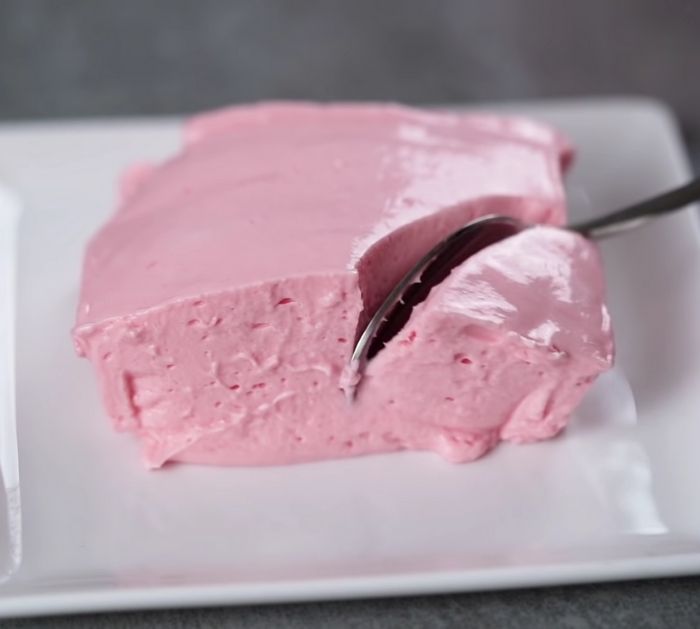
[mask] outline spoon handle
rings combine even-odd
[[[696,177],[687,184],[638,203],[592,220],[569,226],[570,229],[592,239],[600,239],[633,229],[657,216],[678,210],[691,203],[700,200],[700,177]]]

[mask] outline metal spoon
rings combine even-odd
[[[440,283],[456,267],[472,255],[488,246],[520,232],[533,226],[507,216],[490,215],[472,221],[448,236],[434,247],[413,266],[391,291],[370,320],[356,343],[344,378],[346,395],[352,401],[367,363],[407,322],[414,307],[426,299],[432,287]],[[693,202],[700,200],[700,178],[696,178],[683,186],[595,219],[565,227],[590,239],[601,239],[631,230],[658,216],[680,209]]]

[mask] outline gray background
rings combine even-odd
[[[411,103],[462,102],[604,94],[644,94],[670,102],[680,118],[697,167],[700,160],[700,0],[326,0],[233,1],[215,0],[0,0],[0,121],[43,118],[177,113],[266,98],[357,99],[399,100]],[[5,622],[2,626],[169,627],[197,626],[270,627],[454,627],[691,627],[700,625],[700,579],[676,580],[392,600],[231,609],[160,612]]]

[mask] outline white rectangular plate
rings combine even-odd
[[[20,226],[17,355],[17,395],[23,550],[20,564],[0,587],[0,614],[11,615],[126,608],[260,602],[434,592],[700,573],[700,317],[700,250],[696,215],[690,210],[603,245],[619,358],[617,371],[600,381],[562,439],[531,446],[504,446],[475,464],[453,467],[431,454],[396,454],[282,468],[224,469],[172,466],[160,472],[146,472],[131,437],[114,433],[101,408],[89,364],[74,357],[69,334],[76,302],[82,252],[87,239],[112,211],[117,175],[130,163],[171,155],[178,145],[178,122],[159,119],[4,125],[0,127],[0,177],[18,194],[24,210]],[[571,136],[580,151],[570,184],[575,219],[612,209],[685,180],[688,169],[674,121],[662,105],[631,99],[555,103],[512,107],[554,123]],[[0,518],[0,554],[11,571],[19,549],[18,518]],[[0,278],[10,288],[9,239],[0,253]],[[12,426],[11,395],[0,399],[1,425]],[[3,471],[12,469],[12,448],[2,443]],[[11,338],[6,335],[0,364],[10,365]],[[18,510],[6,490],[1,513]]]

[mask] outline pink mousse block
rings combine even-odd
[[[538,227],[486,249],[459,266],[415,311],[405,328],[370,364],[354,404],[349,404],[339,385],[358,331],[396,281],[435,243],[465,222],[489,213],[509,214],[529,222],[562,225],[566,217],[561,171],[572,155],[566,142],[549,128],[529,120],[488,115],[429,113],[396,106],[356,105],[265,104],[202,115],[186,124],[184,150],[161,165],[135,168],[125,177],[120,208],[88,245],[74,339],[79,353],[87,357],[96,369],[106,409],[118,429],[133,431],[143,442],[147,466],[158,467],[169,460],[228,465],[283,464],[402,449],[435,450],[451,461],[468,461],[483,454],[500,440],[529,441],[551,437],[560,430],[594,377],[612,364],[612,342],[600,261],[594,245],[575,235],[550,227]]]

